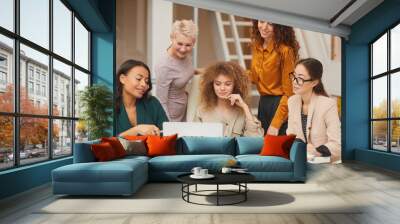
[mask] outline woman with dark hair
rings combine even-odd
[[[267,134],[272,135],[284,135],[287,127],[287,117],[288,113],[287,104],[287,100],[292,94],[292,85],[288,74],[293,71],[295,63],[298,57],[299,44],[296,39],[294,31],[292,27],[285,26],[264,21],[260,21],[254,20],[252,32],[252,61],[249,73],[250,80],[256,85],[260,94],[260,98],[258,110],[258,118],[261,122],[263,127]]]
[[[148,67],[145,63],[131,59],[124,62],[120,67],[117,73],[117,92],[116,96],[117,130],[118,135],[122,136],[131,135],[160,135],[160,131],[163,122],[168,121],[166,114],[158,100],[149,94],[152,88],[151,77],[150,71]]]
[[[289,114],[287,134],[293,134],[303,141],[307,144],[308,159],[310,163],[329,162],[336,162],[340,160],[341,156],[341,145],[340,122],[337,108],[337,104],[335,100],[328,97],[321,80],[322,79],[323,69],[321,62],[313,58],[299,60],[296,64],[295,71],[289,75],[293,83],[293,91],[295,95],[291,96],[288,101]]]
[[[259,121],[252,115],[248,106],[245,101],[247,98],[249,91],[249,81],[243,68],[235,62],[219,62],[208,67],[202,77],[200,90],[201,102],[194,119],[195,122],[219,122],[224,124],[224,136],[234,137],[239,136],[263,136],[264,132]]]

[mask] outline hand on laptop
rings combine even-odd
[[[140,124],[127,130],[128,131],[123,132],[123,136],[132,135],[153,135],[160,136],[160,130],[157,126],[153,125],[144,124]]]

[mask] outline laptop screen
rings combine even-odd
[[[221,123],[212,123],[192,122],[164,122],[163,125],[163,135],[166,136],[176,134],[178,134],[178,137],[187,136],[193,136],[216,137],[223,137],[223,124]]]

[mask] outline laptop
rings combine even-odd
[[[164,122],[163,125],[163,136],[173,135],[174,134],[178,134],[178,137],[187,136],[193,136],[216,137],[223,137],[223,124],[221,123],[213,123],[193,122]]]

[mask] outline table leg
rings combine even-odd
[[[217,206],[219,206],[219,184],[217,184]]]

